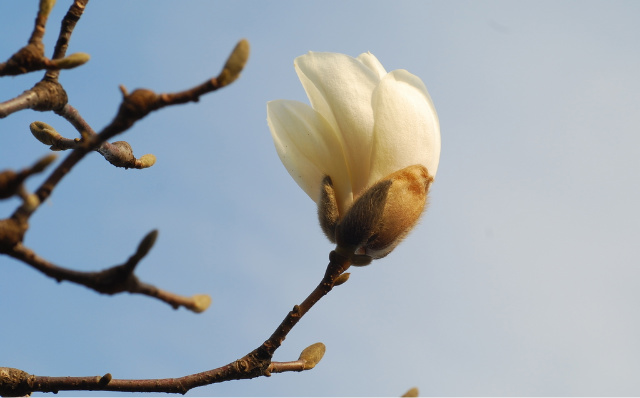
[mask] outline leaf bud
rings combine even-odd
[[[197,313],[201,313],[205,311],[211,305],[212,301],[211,297],[209,295],[203,294],[199,294],[192,296],[192,297],[194,304],[190,309],[195,312]]]
[[[249,42],[245,39],[239,41],[227,60],[223,69],[217,78],[218,82],[221,87],[230,84],[238,78],[248,59],[250,50]]]
[[[56,160],[57,156],[54,154],[49,154],[39,159],[31,168],[30,173],[33,174],[42,172],[47,167]]]
[[[299,356],[299,360],[305,361],[304,369],[306,370],[311,369],[317,365],[323,357],[325,353],[326,349],[325,345],[320,342],[313,344],[303,350]]]
[[[58,140],[62,139],[62,136],[51,126],[43,122],[35,121],[30,124],[30,129],[35,138],[44,144],[49,145],[55,145]]]
[[[155,155],[151,154],[146,154],[139,158],[136,162],[136,166],[141,169],[150,167],[154,165],[156,161],[156,159]]]
[[[158,230],[154,229],[147,234],[141,241],[138,246],[136,252],[136,256],[142,258],[146,256],[152,248],[157,240],[158,234]]]
[[[82,65],[89,61],[90,55],[86,53],[74,53],[64,58],[58,59],[52,59],[50,63],[53,68],[58,69],[71,69]]]
[[[337,277],[333,285],[334,287],[337,286],[341,285],[348,281],[349,277],[350,277],[350,273],[343,273]]]

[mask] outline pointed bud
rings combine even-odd
[[[31,174],[39,173],[41,172],[52,163],[56,160],[57,156],[54,154],[49,154],[39,159],[32,167],[30,171]]]
[[[222,71],[217,78],[218,82],[221,87],[230,84],[238,78],[248,59],[250,47],[249,42],[245,39],[241,39],[238,43],[227,60],[227,61]]]
[[[154,245],[157,239],[158,235],[158,230],[154,229],[147,234],[142,240],[139,244],[135,254],[140,257],[138,258],[142,258],[147,255]]]
[[[311,369],[317,365],[323,357],[325,353],[326,349],[325,344],[318,342],[304,349],[299,356],[299,360],[306,361],[304,366],[305,370]]]
[[[86,53],[75,53],[61,59],[53,59],[50,63],[53,68],[58,69],[71,69],[79,66],[89,61],[90,55]]]

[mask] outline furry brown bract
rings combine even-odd
[[[435,108],[423,81],[406,70],[387,71],[372,53],[364,53],[355,58],[343,54],[310,52],[295,59],[294,66],[309,99],[311,106],[297,101],[278,100],[267,103],[267,119],[278,155],[289,173],[303,190],[316,202],[321,229],[330,241],[337,245],[336,252],[351,259],[352,265],[365,265],[390,253],[415,226],[424,210],[428,192],[437,172],[440,154],[440,126]]]
[[[341,252],[364,255],[373,259],[385,257],[402,241],[418,222],[426,206],[428,192],[433,179],[423,165],[413,165],[393,173],[367,189],[346,212],[343,217],[335,214],[333,202],[335,198],[329,178],[325,178],[321,198],[318,204],[318,211],[320,222],[326,235],[333,243],[337,243]]]

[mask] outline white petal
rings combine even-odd
[[[356,193],[365,188],[368,180],[373,128],[373,114],[371,106],[371,96],[379,81],[378,74],[357,59],[343,54],[311,52],[295,59],[296,70],[314,109],[324,116],[338,133],[345,149],[347,162],[353,188]]]
[[[435,177],[440,157],[440,129],[437,114],[426,88],[418,77],[404,70],[395,70],[385,76],[373,94],[372,102],[375,120],[373,148],[371,159],[371,172],[369,185],[393,172],[415,164],[421,164],[425,166],[431,176]]]
[[[267,119],[278,155],[288,172],[303,190],[317,203],[319,199],[322,180],[326,174],[332,178],[341,211],[351,204],[353,196],[342,147],[332,126],[317,112],[307,105],[296,101],[279,100],[267,102]]]
[[[369,52],[360,55],[356,58],[360,61],[371,70],[378,75],[379,79],[381,79],[388,73],[385,69],[375,56]]]

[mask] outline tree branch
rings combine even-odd
[[[322,280],[303,302],[290,311],[273,333],[261,346],[239,359],[221,367],[203,372],[177,378],[155,379],[113,379],[109,373],[102,376],[72,377],[52,377],[31,375],[21,370],[10,368],[0,368],[0,394],[6,395],[15,394],[29,394],[33,392],[53,392],[74,390],[91,391],[155,392],[184,394],[193,388],[232,380],[247,379],[290,371],[304,371],[312,368],[321,360],[325,350],[323,343],[314,344],[304,349],[297,361],[283,362],[272,362],[271,358],[288,334],[304,315],[323,297],[330,292],[335,285],[347,279],[339,277],[350,267],[351,259],[332,250],[329,257],[330,261]]]
[[[60,282],[67,281],[82,285],[99,293],[112,295],[125,292],[145,295],[156,298],[167,303],[176,309],[182,306],[194,312],[202,312],[207,309],[211,302],[210,296],[201,294],[187,297],[168,292],[146,283],[140,281],[134,273],[135,268],[138,264],[148,253],[157,238],[157,232],[155,230],[146,235],[139,245],[136,251],[125,263],[96,272],[85,272],[72,270],[58,266],[37,255],[34,251],[18,243],[8,251],[8,255],[29,265],[48,276]]]

